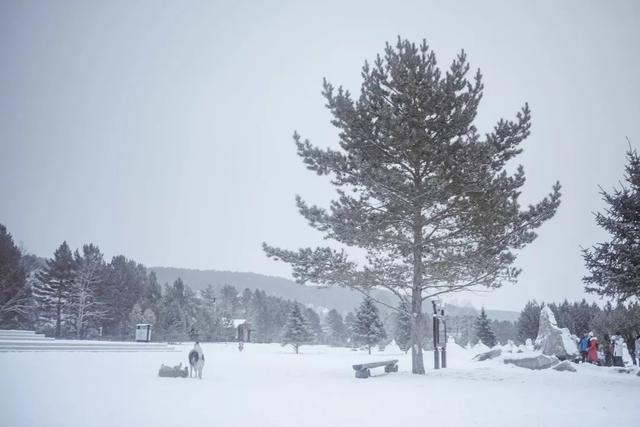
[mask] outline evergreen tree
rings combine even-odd
[[[4,328],[8,329],[25,327],[30,325],[32,308],[30,295],[30,291],[26,284],[26,277],[21,258],[22,258],[20,251],[15,245],[11,236],[7,231],[5,226],[0,223],[0,328]]]
[[[357,344],[366,346],[370,355],[372,346],[376,345],[381,341],[386,338],[386,334],[376,306],[374,301],[371,297],[366,296],[356,312],[355,316],[354,331],[354,340]]]
[[[274,334],[271,342],[280,341],[282,332],[287,322],[294,303],[280,299],[281,298],[272,297],[274,301],[273,318],[273,322]]]
[[[134,305],[142,300],[146,289],[149,289],[147,271],[143,265],[120,255],[113,257],[108,267],[104,286],[100,287],[98,298],[104,303],[107,308],[103,322],[106,334],[122,339],[130,337],[134,331],[130,329],[130,321],[129,317]]]
[[[148,309],[145,309],[142,315],[142,323],[150,324],[151,325],[155,325],[157,321],[157,317],[155,313],[151,308],[146,308]]]
[[[47,265],[44,271],[38,275],[39,282],[34,291],[34,295],[39,308],[40,317],[46,322],[50,322],[54,324],[54,337],[61,337],[63,324],[68,318],[68,309],[70,301],[71,291],[74,281],[76,273],[76,263],[72,253],[66,241],[65,240],[56,250],[52,259],[47,260]]]
[[[220,291],[220,305],[222,313],[226,316],[232,319],[236,316],[240,303],[238,296],[238,291],[234,286],[226,284],[228,285],[224,285]]]
[[[294,304],[291,311],[283,333],[283,345],[292,345],[297,355],[298,354],[299,348],[302,344],[309,343],[312,339],[312,335],[308,327],[298,304]]]
[[[347,337],[347,341],[351,347],[355,346],[354,334],[356,318],[354,312],[350,312],[345,316],[344,320]]]
[[[518,331],[515,323],[510,321],[505,320],[501,321],[496,320],[492,320],[490,324],[491,329],[494,333],[497,344],[498,343],[506,344],[509,341],[516,342],[518,339]]]
[[[141,323],[147,323],[145,322],[144,322],[143,313],[140,303],[136,303],[133,307],[129,315],[129,319],[130,329],[134,330],[137,324]]]
[[[635,340],[640,333],[640,303],[636,301],[626,304],[619,302],[614,308],[610,302],[606,303],[604,309],[596,312],[595,313],[590,326],[595,335],[600,339],[606,334],[611,335],[619,333],[623,336],[629,350],[633,352],[635,345]]]
[[[198,339],[201,332],[196,322],[197,318],[197,302],[194,294],[190,287],[183,282],[181,278],[177,278],[171,286],[166,285],[163,298],[161,319],[162,327],[168,339],[175,341],[187,339]]]
[[[626,184],[610,193],[602,190],[601,195],[608,206],[604,213],[598,212],[595,217],[597,225],[604,229],[612,237],[609,241],[597,244],[591,248],[583,250],[583,257],[590,274],[583,278],[586,291],[600,295],[624,301],[632,297],[640,298],[640,252],[639,248],[640,236],[640,157],[635,149],[630,149],[627,153],[627,163],[625,178]]]
[[[477,340],[475,328],[476,315],[466,314],[456,315],[446,314],[445,317],[448,335],[454,337],[456,343],[460,345],[465,346],[470,343],[478,341]]]
[[[411,333],[411,312],[408,305],[404,300],[399,305],[397,313],[394,316],[394,339],[399,348],[406,353],[410,349]]]
[[[275,338],[276,330],[274,329],[274,325],[272,313],[268,298],[265,292],[256,289],[252,296],[252,315],[251,320],[254,330],[253,337],[254,341],[265,343],[270,342]]]
[[[346,247],[360,247],[368,253],[367,265],[359,265],[349,259],[345,251],[328,247],[285,250],[262,244],[267,256],[292,264],[294,277],[298,282],[355,287],[367,293],[374,288],[385,288],[410,302],[412,318],[412,363],[412,373],[425,374],[421,344],[424,338],[422,302],[427,298],[477,287],[497,288],[505,281],[515,281],[520,271],[513,267],[517,251],[537,238],[534,230],[554,215],[560,202],[560,185],[556,182],[551,193],[540,202],[521,209],[519,198],[525,180],[524,169],[519,167],[510,175],[506,167],[522,150],[519,145],[530,134],[530,111],[526,104],[513,121],[500,119],[493,131],[481,137],[473,123],[483,91],[482,77],[479,71],[471,79],[467,75],[470,68],[463,50],[444,73],[437,67],[435,55],[424,42],[419,46],[399,38],[395,47],[388,44],[382,57],[378,57],[372,65],[365,63],[361,74],[364,80],[357,100],[341,87],[336,90],[329,82],[324,83],[325,102],[333,117],[332,124],[339,129],[339,150],[318,148],[294,133],[298,152],[307,168],[320,175],[330,175],[339,195],[328,210],[308,205],[297,196],[298,209],[312,226]]]
[[[518,336],[521,341],[524,342],[528,339],[534,340],[537,338],[540,318],[540,314],[542,307],[534,300],[532,301],[528,301],[524,308],[520,314],[517,324],[518,332]]]
[[[245,288],[242,293],[240,300],[240,304],[242,309],[244,318],[248,319],[252,317],[251,309],[252,311],[253,294],[249,288]]]
[[[82,246],[82,255],[76,250],[74,257],[76,265],[75,276],[69,292],[69,310],[71,322],[75,331],[77,338],[84,338],[88,328],[94,326],[104,318],[106,313],[106,308],[102,302],[98,300],[98,287],[104,285],[104,281],[106,277],[106,266],[101,253],[97,246],[91,244]]]
[[[329,344],[336,346],[342,345],[346,342],[347,336],[346,326],[345,325],[342,317],[338,311],[332,308],[327,314],[326,318],[326,322],[328,327],[327,333]]]
[[[151,308],[154,312],[157,311],[162,299],[162,288],[157,279],[155,272],[151,271],[148,276],[148,280],[146,281],[146,285],[143,291],[143,302],[142,306],[147,308]]]
[[[491,327],[491,323],[486,314],[484,307],[482,307],[479,315],[476,320],[476,335],[479,340],[484,344],[491,348],[496,345],[496,338],[494,333]]]
[[[312,308],[308,307],[304,311],[304,316],[306,320],[307,325],[312,336],[312,343],[322,343],[324,339],[319,315]]]
[[[571,332],[579,336],[586,334],[592,330],[590,326],[593,318],[600,309],[595,304],[590,306],[584,298],[579,302],[574,302],[570,309],[571,324],[573,328]]]
[[[575,324],[574,319],[572,307],[566,299],[560,304],[552,303],[548,305],[552,311],[557,322],[557,326],[561,328],[567,328],[573,333],[577,333]]]
[[[201,332],[201,340],[208,341],[220,341],[224,339],[225,335],[222,323],[222,320],[218,312],[217,305],[217,299],[215,289],[212,285],[208,285],[205,289],[200,290],[200,308],[197,314],[197,320],[198,328]]]

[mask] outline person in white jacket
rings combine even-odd
[[[623,367],[624,365],[623,359],[624,341],[620,333],[618,332],[612,337],[613,355],[613,361],[614,366]]]

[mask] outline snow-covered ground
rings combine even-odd
[[[364,352],[320,346],[303,346],[299,355],[293,354],[288,346],[247,344],[241,354],[235,344],[203,344],[206,360],[204,379],[158,378],[157,372],[161,363],[172,365],[185,362],[189,346],[178,346],[183,352],[169,353],[21,352],[0,354],[0,375],[2,379],[2,396],[0,400],[0,425],[33,427],[198,426],[369,426],[531,426],[632,426],[640,422],[640,377],[587,365],[577,366],[579,372],[530,371],[494,360],[483,362],[472,362],[473,351],[456,346],[449,347],[449,369],[436,371],[430,368],[424,377],[410,374],[410,357],[394,349],[368,355]],[[351,364],[390,358],[400,358],[400,373],[385,374],[379,368],[370,379],[355,379]],[[432,367],[432,353],[425,353],[425,364]]]

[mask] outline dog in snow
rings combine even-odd
[[[202,379],[202,373],[205,361],[203,352],[199,342],[196,342],[193,349],[189,352],[188,356],[190,369],[190,373],[189,376],[195,378],[197,374],[198,379]]]

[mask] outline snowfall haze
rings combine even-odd
[[[519,310],[529,298],[550,301],[582,299],[584,269],[580,251],[605,237],[594,223],[592,212],[603,208],[598,186],[609,189],[622,179],[628,136],[634,148],[639,144],[640,8],[639,2],[455,2],[325,2],[321,4],[238,2],[39,2],[10,0],[0,3],[0,153],[0,220],[29,252],[49,257],[64,239],[74,248],[90,241],[99,245],[108,257],[121,253],[146,265],[253,272],[290,278],[289,266],[266,259],[259,244],[264,241],[291,248],[321,244],[321,236],[312,230],[295,209],[294,194],[324,206],[335,195],[329,181],[306,170],[297,156],[291,136],[295,129],[318,146],[336,147],[338,138],[320,94],[323,77],[358,94],[361,66],[399,36],[418,42],[425,38],[444,67],[464,48],[473,67],[483,70],[485,89],[476,122],[481,132],[490,131],[499,118],[511,119],[526,101],[531,106],[533,127],[517,161],[524,165],[527,178],[522,201],[532,203],[542,198],[557,179],[563,186],[562,204],[555,217],[539,229],[539,238],[522,252],[516,264],[524,270],[517,283],[489,294],[456,296],[495,309]]]

